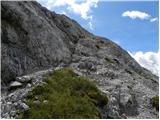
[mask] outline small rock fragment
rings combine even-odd
[[[11,83],[10,86],[11,89],[21,87],[22,85],[23,84],[17,81],[15,81]]]
[[[35,96],[35,100],[38,100],[38,96]]]
[[[11,111],[10,114],[13,118],[14,117],[16,116],[16,111]]]
[[[26,87],[29,88],[31,87],[31,84],[29,82]]]
[[[17,77],[16,80],[23,83],[27,83],[31,81],[32,80],[30,76],[25,76],[21,77]]]
[[[46,104],[48,103],[48,100],[44,100],[43,103]]]
[[[19,108],[20,108],[25,111],[29,110],[29,106],[24,103],[20,102],[19,104]]]
[[[127,117],[125,113],[124,112],[121,116],[122,119],[127,119]]]
[[[38,105],[40,104],[40,101],[38,100],[36,100],[32,102],[35,104]]]

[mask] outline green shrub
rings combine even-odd
[[[88,95],[90,99],[95,103],[93,104],[100,106],[100,107],[106,105],[108,102],[108,98],[105,96],[101,94],[103,93],[97,92],[89,92]]]
[[[119,65],[121,63],[117,60],[119,59],[113,58],[113,59],[109,57],[105,57],[104,59],[105,59],[107,63],[110,63]]]
[[[21,118],[32,118],[32,119],[36,118],[41,119],[68,118],[73,118],[71,119],[78,118],[90,118],[94,119],[97,118],[101,118],[100,112],[99,108],[104,106],[108,103],[108,98],[101,93],[97,88],[95,84],[88,79],[84,77],[79,77],[74,73],[72,69],[66,68],[55,71],[51,76],[50,76],[44,81],[48,84],[45,84],[40,86],[36,86],[28,95],[27,102],[25,102],[29,105],[30,109],[27,111],[21,114]],[[37,99],[35,99],[35,95],[41,103],[37,105],[33,102]],[[44,100],[48,100],[48,103],[46,104],[43,103]]]
[[[151,102],[153,107],[156,108],[157,111],[159,111],[159,96],[154,96],[153,98],[152,96]]]

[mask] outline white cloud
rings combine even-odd
[[[63,11],[60,13],[66,15],[68,14],[64,11]]]
[[[129,52],[130,55],[143,67],[151,71],[153,74],[158,75],[158,71],[160,70],[159,68],[160,62],[159,64],[160,53],[150,52],[142,53],[144,52],[138,51],[140,52],[133,53]]]
[[[67,11],[71,13],[73,13],[79,15],[80,15],[80,17],[88,22],[88,25],[91,30],[93,30],[93,26],[94,27],[92,22],[93,18],[93,15],[91,14],[92,10],[92,8],[96,8],[99,1],[100,0],[46,0],[45,2],[42,0],[37,0],[50,10],[52,10],[57,7],[65,7],[66,9],[67,10],[63,12],[65,14],[67,14]],[[60,13],[62,14],[62,11]]]
[[[118,40],[114,40],[115,43],[119,45],[120,45],[120,41]]]
[[[82,18],[86,20],[91,19],[92,19],[92,15],[89,14],[91,10],[91,8],[93,8],[97,7],[97,4],[99,0],[86,0],[79,2],[77,1],[79,0],[48,0],[48,2],[44,5],[49,9],[53,9],[51,8],[62,6],[66,6],[68,10],[76,14],[79,14]]]
[[[132,19],[136,19],[145,20],[149,20],[151,22],[157,21],[159,19],[156,17],[154,18],[149,14],[145,12],[134,10],[132,11],[126,11],[122,13],[122,17],[128,17]]]
[[[154,18],[150,19],[150,22],[154,22],[158,20],[157,16],[156,18]]]
[[[126,11],[121,15],[124,17],[131,17],[129,18],[134,19],[138,18],[142,20],[147,19],[149,19],[151,16],[148,14],[144,12],[138,11]]]
[[[90,29],[93,30],[93,26],[92,22],[88,22],[89,26]]]

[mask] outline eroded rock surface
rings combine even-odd
[[[18,118],[17,108],[25,110],[30,109],[24,103],[28,91],[32,89],[36,85],[43,84],[44,75],[48,74],[54,70],[57,65],[58,69],[64,67],[72,67],[76,73],[81,76],[86,76],[96,81],[98,88],[109,97],[109,101],[107,107],[101,110],[103,118],[144,118],[158,118],[158,113],[151,105],[150,100],[153,96],[158,95],[158,85],[159,87],[158,77],[154,75],[149,71],[143,68],[124,50],[119,46],[107,39],[102,37],[96,36],[88,32],[84,29],[75,21],[64,15],[60,15],[49,11],[36,2],[31,1],[27,2],[25,1],[17,2],[1,1],[2,19],[2,64],[1,62],[2,70],[2,98],[1,100],[2,110],[1,114],[2,118]],[[11,89],[11,85],[13,87],[14,84],[14,89]],[[43,102],[47,104],[47,100]]]

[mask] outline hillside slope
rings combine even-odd
[[[1,4],[1,12],[2,18],[1,22],[2,34],[2,47],[1,51],[2,55],[1,67],[2,81],[2,94],[10,89],[12,82],[17,80],[17,77],[33,73],[38,71],[58,67],[56,66],[65,67],[71,67],[81,76],[85,76],[97,81],[97,87],[109,97],[109,102],[107,107],[106,116],[109,118],[122,118],[125,116],[128,118],[158,118],[158,113],[152,106],[150,102],[152,97],[158,95],[158,85],[159,87],[158,77],[154,75],[149,71],[143,68],[124,50],[119,46],[106,38],[96,36],[88,32],[84,29],[75,21],[64,15],[60,15],[50,11],[43,7],[38,3],[34,1],[26,2],[11,2],[3,1]],[[8,112],[6,109],[2,109],[3,113]],[[11,94],[9,90],[7,94]]]

